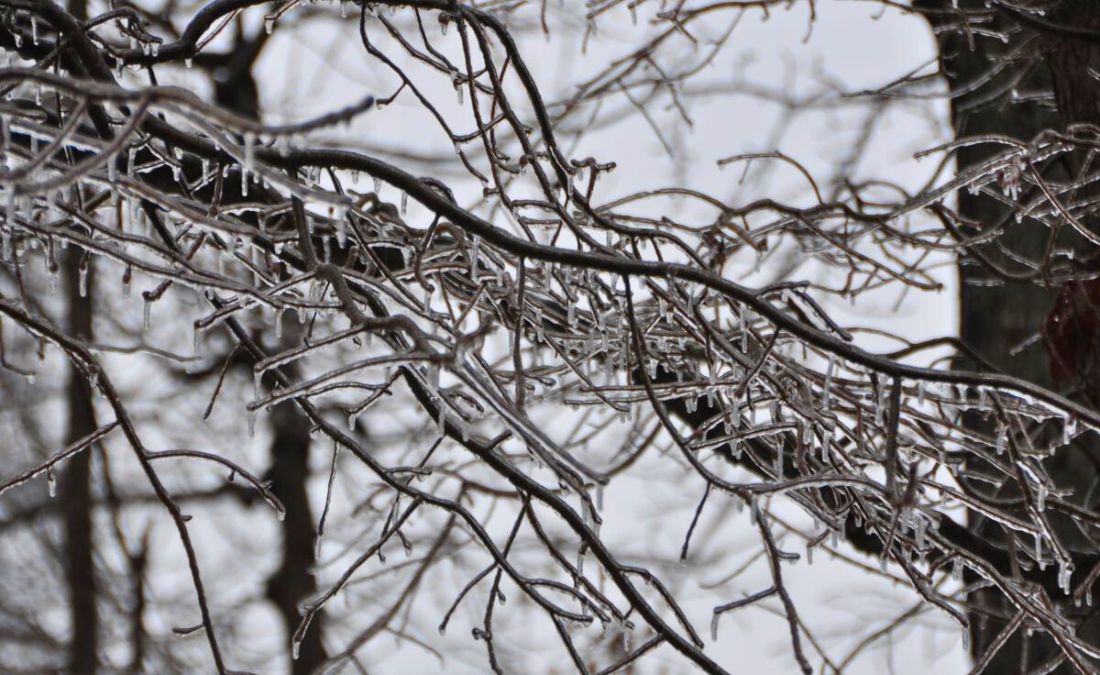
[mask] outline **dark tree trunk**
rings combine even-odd
[[[929,17],[934,28],[943,29],[939,41],[942,70],[952,93],[952,124],[958,138],[988,134],[1006,135],[1028,143],[1043,129],[1057,129],[1074,122],[1097,121],[1100,84],[1087,71],[1100,65],[1098,46],[1061,36],[1033,25],[1023,26],[1020,18],[1006,15],[996,19],[995,27],[1018,29],[1008,43],[980,32],[947,31],[955,16]],[[960,300],[960,338],[1004,372],[1052,388],[1050,359],[1039,337],[1058,291],[1035,282],[989,284],[995,277],[968,255],[959,258]],[[1001,244],[1038,260],[1047,245],[1048,229],[1031,220],[1016,221],[1009,209],[996,199],[964,190],[958,193],[959,215],[982,224],[984,230],[1004,226]],[[998,591],[987,589],[970,593],[971,652],[980,659],[1014,612]],[[1055,645],[1038,631],[1030,639],[1018,631],[987,666],[985,673],[1027,672],[1059,653]],[[1078,445],[1045,461],[1051,476],[1060,486],[1075,487],[1075,495],[1086,495],[1097,475],[1096,448]],[[1080,28],[1100,25],[1095,2],[1064,1],[1058,11],[1046,14],[1047,19]],[[1021,45],[1023,40],[1034,40],[1037,58],[1017,61],[979,86],[973,87],[1004,57]],[[989,144],[963,146],[956,156],[960,173],[1004,148]],[[988,520],[971,515],[970,528],[976,536],[1007,547],[1002,528]],[[1010,100],[1014,92],[1054,91],[1057,107]],[[981,252],[1002,266],[1019,272],[1026,271],[993,246],[985,246]],[[1048,179],[1066,179],[1074,169],[1071,162],[1060,162],[1043,170]],[[1084,616],[1080,635],[1091,644],[1100,644],[1100,631]],[[1053,525],[1072,544],[1077,537],[1068,521]],[[952,2],[926,0],[918,5],[934,10],[951,8]],[[986,8],[985,4],[962,2],[963,9]],[[1021,81],[1011,82],[1024,67],[1032,68]],[[1051,598],[1065,598],[1056,588],[1047,588]],[[967,422],[978,427],[987,423],[974,417]],[[979,369],[978,363],[963,362],[966,369]],[[1071,672],[1067,664],[1054,672]]]
[[[309,503],[307,490],[310,422],[293,404],[287,403],[274,408],[271,413],[274,436],[271,449],[273,462],[266,476],[271,482],[271,488],[286,508],[286,516],[282,523],[283,545],[281,565],[267,581],[266,593],[283,618],[288,637],[293,635],[300,622],[299,604],[315,591],[315,581],[312,570],[315,564],[316,533]],[[322,643],[323,629],[323,616],[319,614],[313,620],[300,645],[297,659],[293,660],[292,671],[295,675],[306,675],[322,664],[327,657]]]
[[[73,638],[69,645],[69,668],[75,673],[95,673],[98,664],[97,647],[99,616],[96,606],[96,576],[94,547],[91,531],[91,447],[68,461],[59,486],[65,522],[65,579],[68,586],[69,620],[73,627]],[[89,263],[83,285],[80,279],[81,250],[70,248],[64,255],[63,270],[69,315],[69,334],[91,341],[91,267]],[[65,443],[71,443],[96,430],[96,412],[91,401],[92,392],[86,376],[74,367],[70,367],[67,391],[68,421]],[[78,20],[88,19],[87,0],[68,0],[66,7]]]
[[[70,670],[75,673],[94,673],[97,666],[97,629],[98,623],[92,527],[92,500],[90,479],[91,447],[67,460],[58,488],[63,512],[65,533],[64,560],[72,634],[69,650]],[[92,335],[92,303],[90,297],[92,279],[90,264],[84,274],[85,294],[81,293],[81,268],[83,252],[73,247],[65,252],[63,265],[69,313],[70,335],[90,341]],[[96,424],[88,376],[71,366],[67,390],[68,421],[67,444],[95,432]]]
[[[97,648],[98,614],[97,609],[92,526],[91,463],[92,448],[88,448],[70,459],[62,474],[59,487],[65,530],[64,560],[72,633],[69,649],[70,670],[75,673],[95,673],[98,663]],[[81,281],[81,249],[71,248],[64,253],[63,270],[69,315],[70,335],[87,340],[92,340],[91,266],[88,260],[83,285]],[[74,367],[70,367],[70,379],[67,389],[68,425],[65,442],[71,443],[93,432],[96,427],[91,387],[86,376]],[[87,19],[87,0],[67,0],[66,8],[76,19]]]

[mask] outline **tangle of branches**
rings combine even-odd
[[[812,633],[784,576],[792,563],[822,550],[914,590],[920,607],[967,627],[978,618],[967,598],[978,587],[1004,599],[1005,638],[976,657],[979,669],[1015,631],[1043,634],[1057,646],[1043,667],[1094,671],[1100,647],[1083,636],[1100,570],[1094,479],[1057,473],[1058,458],[1096,443],[1098,374],[1096,342],[1096,126],[1078,122],[1022,141],[1007,135],[968,135],[920,152],[929,176],[917,190],[889,176],[855,179],[859,152],[824,183],[797,157],[771,150],[708,160],[728,178],[770,168],[798,175],[796,198],[766,195],[749,200],[688,182],[607,190],[632,156],[587,156],[582,148],[623,119],[634,119],[675,156],[693,105],[722,92],[709,70],[747,21],[797,5],[812,32],[821,2],[595,2],[566,11],[538,3],[429,0],[323,3],[216,0],[159,10],[123,2],[74,10],[49,0],[7,0],[0,9],[0,125],[0,357],[27,397],[65,367],[84,377],[94,402],[95,428],[37,457],[13,455],[0,476],[0,492],[46,477],[93,448],[131,497],[110,496],[118,544],[134,563],[138,538],[117,506],[142,493],[174,526],[173,565],[191,581],[172,618],[190,614],[218,673],[247,665],[228,596],[208,591],[217,582],[183,494],[190,478],[227,475],[289,520],[296,514],[239,448],[292,412],[325,468],[309,488],[320,563],[289,640],[294,654],[326,616],[325,666],[354,664],[383,633],[414,643],[480,603],[471,631],[489,669],[509,671],[505,619],[513,597],[554,631],[561,663],[595,674],[637,667],[659,652],[707,672],[730,671],[709,646],[730,613],[766,605],[785,620],[794,667],[839,672],[847,665]],[[991,282],[1067,289],[1045,332],[1061,390],[1006,375],[952,336],[925,342],[849,325],[832,308],[889,291],[922,295],[942,287],[937,267],[958,256],[983,269]],[[727,579],[707,590],[707,616],[697,612],[698,594],[675,582],[677,567],[636,555],[606,528],[616,484],[644,466],[654,491],[673,490],[690,505],[680,531],[631,535],[672,537],[684,563],[698,547],[735,554],[705,523],[712,509],[732,521],[740,509],[769,582],[736,598]],[[250,73],[262,47],[298,25],[330,30],[387,88],[323,100],[318,114],[272,116],[263,78]],[[989,78],[1016,73],[993,97],[1049,101],[1052,94],[1017,89],[1042,61],[1042,42],[1071,29],[1029,7],[999,1],[975,9],[881,6],[973,40],[1002,39],[1013,48],[988,65]],[[635,41],[553,97],[538,68],[540,35],[572,31],[593,39],[608,29]],[[761,86],[753,94],[793,110],[854,104],[881,109],[942,97],[933,64],[872,92],[824,83],[820,98],[798,99]],[[421,134],[454,146],[436,155],[386,145],[371,125],[391,105],[415,111]],[[72,329],[56,291],[70,258],[80,300],[91,308],[92,336]],[[984,195],[1004,206],[1002,222],[973,222],[955,207],[962,193]],[[463,577],[454,588],[423,588],[445,560]],[[1004,234],[1022,226],[1044,234],[1041,247],[1017,247]],[[145,664],[168,663],[171,645],[146,649]],[[953,170],[957,154],[978,147],[984,158]],[[818,272],[761,278],[757,270],[784,267]],[[199,421],[232,417],[211,437]],[[997,532],[986,537],[969,526],[979,517]]]

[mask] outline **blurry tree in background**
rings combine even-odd
[[[772,668],[841,673],[860,668],[880,646],[946,631],[968,643],[975,672],[1094,672],[1100,665],[1100,624],[1092,607],[1100,572],[1100,228],[1096,225],[1100,104],[1100,15],[1088,0],[876,1],[863,9],[934,33],[940,56],[865,89],[817,72],[814,92],[751,77],[754,67],[730,56],[749,23],[799,13],[798,43],[847,3],[607,1],[573,7],[523,2],[176,2],[5,0],[0,8],[0,422],[4,444],[0,488],[0,671],[432,672],[732,672],[767,656],[726,648],[743,615],[779,617],[785,647]],[[907,591],[892,617],[857,611],[838,634],[797,584],[855,583]],[[807,113],[862,120],[824,165],[780,147],[788,134],[808,134]],[[741,153],[731,132],[754,123],[726,108],[738,96],[777,114],[772,136]],[[961,334],[954,336],[935,299],[953,262],[959,262]],[[883,299],[943,329],[928,340],[890,322]],[[908,137],[924,172],[882,158]],[[954,138],[928,136],[946,99]],[[577,47],[555,65],[546,39]],[[709,114],[732,138],[702,132]]]

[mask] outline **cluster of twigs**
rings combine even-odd
[[[317,5],[282,3],[264,19],[269,33],[300,11],[357,20],[363,54],[401,80],[399,90],[305,121],[275,126],[226,110],[180,87],[135,84],[137,77],[186,69],[240,14],[264,11],[252,0],[209,1],[176,35],[126,5],[82,21],[48,0],[11,0],[0,12],[0,39],[11,63],[0,71],[3,171],[0,312],[8,341],[17,332],[64,354],[98,393],[106,424],[23,473],[4,472],[2,492],[108,440],[129,446],[184,545],[206,637],[219,673],[229,670],[187,519],[163,481],[168,457],[220,463],[283,511],[263,480],[224,455],[195,449],[155,450],[100,349],[49,318],[49,292],[63,248],[79,250],[81,286],[94,269],[97,311],[118,312],[132,284],[141,288],[145,325],[167,321],[193,335],[195,361],[225,359],[214,396],[249,420],[287,403],[370,474],[362,495],[379,516],[370,542],[353,544],[350,561],[304,605],[294,645],[369,560],[430,512],[445,514],[420,565],[427,568],[461,533],[487,560],[456,596],[441,625],[478,584],[491,584],[482,625],[473,630],[500,671],[493,621],[507,584],[546,614],[580,672],[613,672],[666,645],[708,673],[723,671],[661,572],[623,559],[601,535],[604,490],[644,456],[701,480],[703,491],[681,549],[686,559],[699,516],[718,493],[750,509],[772,583],[740,601],[715,598],[713,617],[777,597],[790,627],[791,652],[804,673],[812,669],[795,603],[783,581],[784,564],[801,556],[783,549],[771,507],[782,500],[813,518],[805,546],[843,552],[841,542],[899,572],[925,601],[968,625],[967,588],[994,587],[1016,612],[1009,626],[1048,634],[1059,647],[1051,662],[1090,671],[1100,649],[1075,633],[1100,571],[1095,535],[1098,517],[1086,495],[1047,470],[1049,461],[1100,428],[1100,413],[1039,386],[1001,374],[909,365],[922,350],[948,345],[982,365],[951,339],[874,354],[826,312],[823,297],[852,298],[884,286],[937,289],[929,262],[941,254],[969,254],[998,278],[1054,285],[1093,276],[1081,246],[1065,246],[1063,232],[1095,245],[1091,164],[1063,182],[1047,178],[1044,167],[1095,150],[1096,128],[1047,132],[1027,143],[994,136],[970,138],[927,151],[944,166],[915,194],[882,182],[821,187],[795,159],[778,153],[730,157],[722,162],[783,162],[805,174],[809,208],[766,198],[742,205],[685,185],[602,199],[598,181],[616,168],[612,158],[573,157],[568,149],[589,111],[606,100],[638,115],[656,98],[684,107],[692,79],[720,51],[737,22],[686,66],[661,63],[665,43],[691,38],[695,21],[782,5],[774,2],[667,4],[644,20],[659,31],[562,100],[548,104],[508,23],[524,8],[425,0]],[[454,143],[457,161],[483,194],[464,206],[457,182],[414,176],[395,161],[315,142],[319,135],[364,118],[399,96],[424,106]],[[1050,231],[1046,249],[987,254],[1006,224],[968,222],[951,207],[959,190],[980,191],[1005,202],[1009,216]],[[785,279],[759,288],[737,283],[731,260],[765,264],[784,245],[829,270],[830,284]],[[594,622],[632,635],[612,660],[589,653],[577,635]],[[413,596],[419,576],[390,611],[341,646],[335,660],[352,658]],[[460,129],[431,98],[432,76],[457,88],[470,129]],[[994,148],[985,162],[950,177],[955,151],[973,143]],[[395,455],[371,449],[392,415],[409,429]],[[237,355],[245,356],[255,378],[252,394],[222,383]],[[520,541],[541,541],[542,567],[519,566],[509,552]],[[17,374],[35,371],[34,352],[7,350],[3,364]],[[507,529],[489,528],[481,503],[510,504]],[[670,198],[690,204],[699,219],[683,220],[662,212]],[[915,77],[864,97],[887,99],[923,85]],[[978,537],[966,524],[976,516],[996,524],[997,538]],[[590,6],[587,31],[620,4]],[[429,72],[416,80],[401,69],[407,58]],[[971,15],[975,31],[994,7]],[[323,494],[326,513],[332,498],[332,475]]]

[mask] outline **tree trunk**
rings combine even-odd
[[[265,477],[271,481],[271,490],[282,502],[287,512],[282,523],[283,549],[281,565],[267,581],[266,593],[283,618],[288,638],[292,636],[302,618],[297,606],[316,591],[313,573],[315,562],[316,532],[306,489],[310,440],[309,432],[310,422],[293,403],[285,403],[273,409],[271,415],[274,437],[271,449],[272,463]],[[292,660],[292,674],[301,675],[311,673],[327,659],[322,642],[324,617],[319,613],[313,620],[298,649],[297,658]]]
[[[63,548],[72,635],[69,650],[70,670],[75,673],[94,673],[97,667],[97,631],[98,621],[94,567],[92,504],[90,470],[92,449],[88,448],[69,459],[64,468],[59,485],[59,495],[64,516],[65,544]],[[69,313],[69,334],[88,341],[92,338],[91,266],[87,260],[83,261],[87,269],[81,272],[83,252],[71,246],[65,253],[63,265]],[[92,400],[92,392],[87,376],[74,367],[70,367],[67,401],[69,415],[66,443],[72,443],[92,433],[97,428]]]
[[[91,462],[92,447],[70,458],[62,474],[59,489],[65,531],[64,560],[72,633],[69,649],[70,670],[75,673],[95,673],[98,664],[97,651],[98,614],[97,610],[92,527]],[[64,254],[62,263],[69,314],[69,335],[91,341],[92,337],[92,308],[91,295],[92,273],[90,261],[84,261],[87,266],[82,283],[80,269],[83,250],[70,247]],[[66,444],[71,443],[93,432],[96,428],[91,386],[83,373],[70,365],[70,380],[67,387],[68,427],[66,433]],[[87,0],[67,0],[66,8],[76,19],[87,19]]]
[[[1020,17],[1000,16],[993,25],[997,28],[1018,27],[1008,44],[979,30],[969,34],[948,28],[958,17],[929,15],[934,29],[942,30],[939,39],[941,67],[952,94],[952,122],[957,138],[994,134],[1009,136],[1028,143],[1043,129],[1057,129],[1073,122],[1097,121],[1099,84],[1087,71],[1100,65],[1097,46],[1030,25],[1023,26]],[[969,254],[959,258],[960,302],[960,338],[989,361],[1010,374],[1053,389],[1050,360],[1039,337],[1058,291],[1038,282],[999,282]],[[1027,218],[1018,223],[1008,207],[990,196],[959,191],[958,206],[960,216],[982,224],[984,230],[1004,225],[1000,244],[1037,260],[1045,249],[1050,230]],[[997,590],[985,589],[970,593],[970,648],[976,659],[983,655],[1014,613]],[[1058,654],[1058,648],[1039,631],[1029,638],[1020,629],[985,668],[986,673],[1026,672]],[[1087,495],[1097,473],[1095,448],[1080,444],[1062,450],[1043,463],[1058,486],[1073,487],[1077,496]],[[1033,40],[1046,65],[1041,64],[1016,83],[1022,65],[1013,64],[977,87],[971,87],[1026,40]],[[1045,14],[1048,20],[1079,28],[1100,23],[1094,2],[1065,1],[1057,12]],[[1002,145],[979,144],[962,147],[956,155],[960,173],[1004,149]],[[1000,526],[972,513],[969,526],[976,536],[1007,547],[1008,543]],[[1054,91],[1057,111],[1036,102],[1010,101],[1015,92]],[[980,252],[1000,265],[1016,271],[1025,271],[997,247],[985,245]],[[1075,168],[1062,161],[1043,170],[1048,179],[1066,179]],[[1079,634],[1091,644],[1100,644],[1100,631],[1086,619]],[[1053,524],[1067,540],[1080,539],[1067,521]],[[918,4],[927,9],[948,9],[953,3],[929,0]],[[963,9],[985,8],[984,3],[962,2]],[[1065,598],[1057,588],[1047,588],[1051,598]],[[966,423],[981,427],[988,422],[974,417]],[[979,369],[978,363],[962,362],[964,369]],[[1067,664],[1053,672],[1071,672]],[[1025,59],[1020,64],[1036,63]]]

